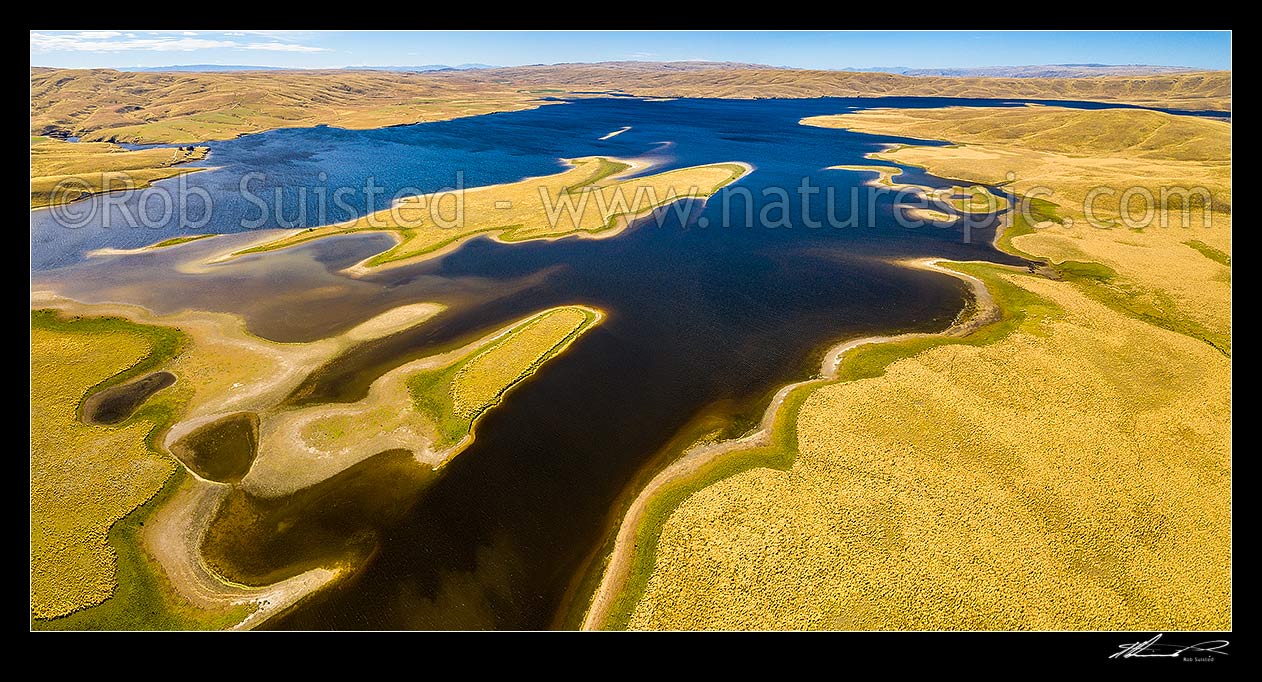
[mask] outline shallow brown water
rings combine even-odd
[[[270,624],[279,628],[547,628],[563,621],[561,609],[582,607],[583,597],[566,597],[608,532],[614,508],[674,439],[704,414],[709,422],[753,423],[776,387],[814,374],[824,348],[847,337],[944,329],[964,305],[966,286],[951,277],[899,267],[894,260],[923,257],[1006,260],[987,245],[990,229],[978,229],[966,244],[957,228],[902,229],[894,224],[890,198],[870,206],[872,227],[814,228],[796,201],[785,209],[790,227],[769,226],[765,189],[796,186],[804,178],[847,194],[868,176],[824,169],[828,165],[865,163],[863,155],[895,140],[797,125],[801,117],[870,104],[838,100],[625,102],[593,100],[538,110],[382,131],[278,131],[217,144],[224,170],[193,174],[194,181],[219,186],[229,197],[241,172],[273,169],[288,187],[353,152],[360,174],[387,172],[421,153],[503,182],[494,169],[509,168],[518,176],[555,171],[557,157],[653,154],[666,168],[739,159],[758,168],[736,185],[752,191],[752,218],[723,225],[721,201],[697,202],[684,224],[670,216],[659,226],[646,221],[615,238],[504,245],[481,237],[440,258],[354,280],[338,272],[390,244],[384,235],[355,235],[197,269],[190,265],[215,252],[259,238],[257,232],[210,239],[152,253],[99,259],[38,275],[36,283],[85,301],[129,301],[166,313],[191,308],[239,313],[253,333],[279,341],[305,341],[336,334],[397,305],[438,301],[449,308],[429,322],[351,351],[329,364],[291,396],[291,403],[355,400],[379,375],[412,359],[446,349],[540,309],[577,302],[605,310],[609,316],[482,418],[475,443],[434,476],[401,453],[373,458],[340,476],[284,500],[259,500],[235,491],[207,535],[207,560],[241,582],[263,582],[323,563],[354,565],[351,576]],[[907,181],[950,185],[908,168]],[[630,122],[634,128],[605,142],[597,138]],[[929,99],[899,106],[941,105]],[[451,182],[437,174],[433,190]]]
[[[257,454],[259,425],[260,421],[256,413],[242,412],[223,417],[195,429],[171,445],[171,452],[193,471],[205,479],[223,483],[237,483],[247,474]]]
[[[161,371],[151,373],[129,382],[104,389],[92,395],[83,402],[83,415],[88,422],[99,424],[115,424],[123,422],[134,413],[136,409],[155,393],[174,384],[176,377],[168,372]]]

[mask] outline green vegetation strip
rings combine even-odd
[[[144,549],[143,533],[145,521],[172,498],[189,477],[182,468],[177,468],[158,493],[142,506],[114,524],[109,533],[109,541],[117,553],[116,576],[118,584],[112,596],[99,605],[51,620],[32,620],[33,630],[68,631],[100,630],[115,631],[154,630],[222,630],[240,623],[256,608],[253,604],[243,604],[222,612],[208,612],[194,608],[178,596]],[[156,413],[145,418],[161,416]]]
[[[693,476],[671,482],[648,504],[643,521],[637,529],[630,570],[623,588],[611,608],[604,629],[625,629],[653,571],[658,540],[662,528],[673,512],[692,494],[719,481],[757,467],[788,470],[798,453],[796,422],[802,405],[815,390],[826,385],[880,376],[893,363],[931,348],[948,344],[987,345],[1000,340],[1019,328],[1031,314],[1040,317],[1060,317],[1059,307],[999,277],[999,273],[1014,274],[1012,270],[996,266],[971,263],[943,263],[944,267],[977,277],[985,283],[1002,315],[1000,320],[982,327],[965,337],[932,336],[859,346],[846,353],[836,378],[803,385],[788,394],[773,423],[770,445],[735,452],[709,463]]]
[[[711,462],[690,477],[671,482],[650,501],[636,533],[629,573],[602,629],[625,629],[654,569],[658,539],[670,515],[694,492],[753,468],[764,467],[787,470],[797,456],[796,422],[803,403],[819,386],[880,376],[890,364],[939,345],[959,343],[973,345],[992,344],[1020,328],[1031,314],[1044,318],[1061,318],[1060,307],[996,276],[1014,272],[997,266],[973,263],[943,263],[944,267],[977,277],[989,289],[1002,317],[962,338],[935,336],[859,346],[846,353],[836,378],[801,386],[788,395],[773,424],[770,445],[739,451]],[[1068,261],[1050,266],[1061,277],[1093,299],[1122,314],[1206,342],[1230,358],[1231,337],[1212,332],[1199,323],[1170,311],[1176,310],[1159,292],[1141,291],[1117,285],[1115,271],[1102,263]],[[1014,208],[1011,222],[995,243],[1000,250],[1032,260],[1040,260],[1011,245],[1014,238],[1037,232],[1033,225],[1046,221],[1058,221],[1057,204],[1036,198],[1025,198],[1033,224]],[[1187,244],[1215,261],[1228,265],[1230,261],[1226,254],[1198,242]]]
[[[177,328],[163,327],[137,324],[120,317],[60,317],[59,312],[52,309],[39,309],[31,312],[31,328],[63,333],[92,334],[124,334],[141,337],[152,349],[150,353],[129,368],[100,382],[87,391],[80,400],[76,413],[82,419],[83,402],[89,397],[102,390],[125,382],[154,370],[164,363],[180,354],[187,347],[188,337]]]
[[[515,327],[502,338],[464,359],[439,370],[417,373],[407,379],[407,385],[416,409],[433,420],[436,430],[435,448],[442,449],[452,446],[470,434],[477,419],[488,409],[499,403],[507,392],[534,373],[545,363],[563,350],[597,321],[599,313],[585,308],[565,308],[526,320]],[[458,410],[452,395],[452,388],[461,371],[479,358],[513,342],[520,333],[549,316],[560,314],[572,310],[580,310],[584,318],[561,339],[539,355],[515,378],[503,386],[493,398],[471,411]]]
[[[116,586],[112,595],[102,603],[58,618],[31,621],[32,630],[168,630],[221,629],[241,621],[254,609],[253,605],[243,605],[224,612],[212,613],[196,609],[179,597],[143,548],[143,528],[146,520],[175,494],[188,476],[179,466],[152,498],[113,524],[107,538],[116,553]],[[87,392],[84,398],[102,389],[152,371],[184,350],[189,339],[179,329],[138,324],[119,317],[61,317],[55,309],[40,309],[31,311],[31,328],[70,334],[125,334],[143,337],[150,344],[151,352],[129,368],[99,383]],[[150,451],[167,458],[161,447],[161,437],[183,409],[183,397],[159,393],[147,401],[117,428],[141,421],[152,424],[144,440]]]
[[[592,177],[574,185],[563,189],[561,192],[571,194],[576,193],[587,187],[592,186],[605,179],[629,169],[630,165],[622,162],[614,161],[601,157],[597,161],[600,165]]]
[[[1231,259],[1229,255],[1207,244],[1198,240],[1190,240],[1182,243],[1196,250],[1206,257],[1222,265],[1229,267],[1231,266]]]
[[[204,234],[200,235],[195,235],[175,237],[155,243],[148,247],[150,249],[159,249],[178,245],[203,239],[210,237],[217,236],[216,234]]]

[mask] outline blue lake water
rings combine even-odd
[[[382,209],[393,195],[436,191],[462,184],[467,187],[494,184],[562,170],[560,158],[594,155],[647,156],[660,161],[664,168],[757,157],[764,176],[774,173],[801,176],[854,157],[855,136],[795,124],[803,116],[842,112],[862,106],[940,106],[960,103],[1002,105],[1005,101],[920,99],[869,100],[824,99],[741,102],[714,100],[643,101],[635,99],[591,99],[537,109],[443,122],[360,131],[325,127],[278,130],[210,144],[211,157],[188,165],[218,168],[156,183],[159,188],[97,196],[72,204],[67,210],[93,217],[66,228],[49,209],[31,213],[32,268],[43,271],[81,261],[85,252],[101,247],[136,248],[179,234],[247,231],[251,229],[309,227],[361,216],[369,210],[368,182],[379,188],[374,207]],[[203,216],[202,191],[213,198],[213,221],[190,230]],[[168,213],[163,195],[176,195],[183,189],[187,211],[173,205]],[[627,124],[633,129],[602,142],[600,137]],[[766,128],[748,130],[751,114]],[[348,188],[338,204],[333,197],[338,188]],[[269,204],[265,212],[257,202]]]
[[[800,118],[874,106],[999,105],[984,100],[683,100],[651,102],[625,98],[599,98],[453,121],[364,131],[324,128],[280,130],[211,144],[211,170],[187,175],[184,196],[207,192],[215,207],[212,221],[192,231],[176,216],[151,227],[101,226],[107,201],[116,218],[155,199],[148,190],[93,198],[74,206],[98,216],[77,230],[58,226],[49,210],[31,213],[33,284],[88,301],[128,301],[166,312],[189,307],[240,313],[254,333],[284,341],[309,340],[342,330],[390,307],[420,301],[443,301],[450,309],[425,325],[351,352],[303,387],[293,400],[355,400],[384,371],[552,305],[581,302],[607,310],[609,318],[518,389],[480,423],[476,441],[423,489],[395,491],[394,513],[359,520],[356,529],[321,522],[301,523],[260,543],[259,553],[340,557],[370,538],[372,550],[354,576],[274,622],[277,628],[544,628],[557,626],[584,596],[572,593],[635,484],[665,462],[667,444],[704,414],[743,425],[758,417],[776,387],[814,374],[823,349],[842,339],[877,333],[944,329],[965,304],[965,286],[952,278],[896,266],[892,260],[931,256],[1019,263],[991,248],[992,228],[979,226],[966,244],[961,227],[898,226],[889,194],[852,206],[851,192],[872,174],[825,169],[838,164],[872,164],[863,155],[902,140],[798,125]],[[481,237],[443,257],[354,280],[336,271],[390,245],[383,235],[346,236],[185,273],[179,263],[224,248],[222,241],[257,238],[239,223],[259,216],[258,206],[240,192],[242,179],[258,173],[249,191],[285,207],[280,218],[304,227],[344,219],[369,209],[364,192],[343,195],[349,210],[319,211],[337,187],[363,187],[369,178],[383,190],[379,197],[499,183],[562,170],[560,159],[595,155],[651,159],[659,170],[713,162],[745,161],[757,168],[734,186],[749,190],[750,210],[737,198],[725,222],[723,201],[690,202],[683,217],[671,211],[660,225],[644,221],[612,239],[501,244]],[[93,248],[134,248],[187,232],[246,233],[137,256],[85,257]],[[827,202],[817,200],[804,210],[798,196],[775,210],[780,188],[792,193],[804,180],[834,196],[833,216],[858,215],[860,227],[829,228]],[[943,187],[950,182],[908,169],[908,180]],[[311,518],[331,513],[315,498]],[[626,126],[630,130],[604,141],[597,138]],[[282,227],[274,214],[260,229]]]

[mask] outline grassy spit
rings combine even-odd
[[[447,192],[406,198],[393,207],[349,222],[308,229],[241,251],[237,255],[277,250],[329,236],[360,232],[391,232],[399,243],[349,269],[353,273],[388,265],[410,262],[443,252],[476,235],[488,233],[505,242],[560,238],[573,235],[611,236],[631,220],[675,201],[691,198],[705,198],[744,175],[749,169],[742,164],[728,163],[693,167],[633,178],[620,178],[634,168],[631,164],[599,157],[571,159],[572,168],[557,174],[500,185],[463,190],[463,215],[458,215],[455,196]]]
[[[601,319],[601,313],[587,308],[572,306],[557,309],[522,322],[502,337],[454,364],[437,370],[417,373],[407,379],[407,389],[417,410],[431,418],[436,426],[436,448],[446,449],[470,437],[475,420],[488,409],[499,403],[510,389],[531,375],[548,360],[564,350],[580,335]]]
[[[171,238],[154,243],[146,248],[155,250],[179,245],[215,236],[218,234],[203,234],[201,235],[190,235]]]
[[[245,607],[213,614],[189,607],[177,595],[142,548],[140,534],[145,521],[182,483],[184,475],[174,460],[164,453],[158,440],[176,419],[187,396],[174,387],[158,393],[121,424],[106,426],[83,423],[78,409],[85,397],[164,365],[185,350],[188,339],[179,329],[139,324],[117,317],[65,317],[50,309],[32,310],[32,437],[31,441],[32,627],[36,629],[178,629],[220,627],[239,621],[249,609]]]
[[[1030,199],[1031,220],[1017,216],[997,241],[1001,248],[1051,261],[1054,279],[984,264],[947,265],[984,281],[1003,317],[960,338],[926,337],[857,347],[843,357],[836,380],[797,389],[785,397],[769,445],[731,453],[659,491],[636,530],[631,566],[601,628],[1063,629],[1230,628],[1230,332],[1222,301],[1195,315],[1180,291],[1158,290],[1136,273],[1150,254],[1104,244],[1138,238],[1130,231],[1112,230],[1070,259],[1039,230],[1073,208]],[[1183,120],[1167,121],[1132,140],[1115,139],[1136,127],[1118,119],[1134,115],[1142,125],[1150,112],[1091,114],[1053,126],[1096,168],[1128,168],[1142,179],[1156,166],[1168,178],[1176,168],[1214,177],[1217,128],[1191,123],[1197,135],[1188,139]],[[938,175],[987,183],[995,178],[957,173],[1000,151],[1028,160],[1049,151],[1047,111],[1018,110],[976,122],[950,110],[889,113],[900,124],[888,130],[857,114],[873,131],[907,135],[900,118],[921,116],[937,131],[944,118],[1009,142],[941,149],[906,148],[889,156],[902,164],[908,155]],[[1180,230],[1145,248],[1162,252],[1170,274],[1198,276],[1209,263],[1208,281],[1230,281],[1223,258],[1192,256]],[[1209,234],[1210,241],[1229,247],[1229,235]],[[1156,295],[1174,304],[1147,307]],[[1229,201],[1230,186],[1211,188]]]
[[[208,147],[160,148],[129,151],[110,143],[73,143],[51,138],[32,136],[31,141],[31,209],[72,201],[106,191],[144,188],[154,181],[204,169],[183,167],[178,164],[206,158]]]
[[[253,495],[268,498],[282,497],[319,483],[378,453],[389,450],[408,450],[419,463],[438,469],[472,442],[477,417],[500,401],[504,394],[536,371],[604,317],[599,311],[581,306],[565,306],[534,314],[501,330],[448,353],[415,360],[391,370],[374,381],[365,397],[355,402],[306,405],[290,408],[269,408],[263,415],[259,456],[242,486]]]
[[[253,337],[231,316],[191,312],[161,318],[121,306],[85,306],[50,298],[80,316],[52,310],[33,310],[32,477],[32,610],[34,627],[44,629],[172,629],[237,627],[258,622],[332,579],[330,571],[370,550],[364,530],[403,507],[441,466],[471,441],[475,420],[604,317],[597,309],[568,306],[542,311],[461,349],[415,362],[381,378],[361,403],[285,408],[282,401],[307,374],[356,346],[422,322],[442,310],[435,304],[413,304],[389,310],[339,335],[307,344],[278,344]],[[83,397],[160,367],[178,376],[176,384],[152,396],[126,421],[109,427],[84,424],[76,414]],[[249,423],[232,461],[199,460],[200,445],[189,464],[219,484],[188,475],[170,455],[187,442],[223,439],[208,424]],[[385,475],[395,489],[390,500],[350,518],[329,501],[355,499],[343,486],[361,487]],[[428,372],[448,376],[439,396],[411,388],[408,379]],[[403,450],[388,442],[393,430],[380,428],[383,417],[419,436]],[[289,422],[297,423],[301,442],[285,441]],[[255,588],[223,581],[221,574],[266,586]],[[259,452],[251,466],[252,439],[261,433]],[[202,559],[203,546],[217,572],[208,571]],[[270,600],[266,608],[255,609],[259,599]],[[346,538],[329,529],[345,528]]]

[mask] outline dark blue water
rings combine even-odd
[[[136,248],[179,234],[240,232],[249,229],[308,227],[350,219],[387,205],[392,197],[436,191],[459,185],[469,187],[506,182],[561,170],[559,158],[592,155],[650,156],[664,162],[666,168],[716,161],[756,159],[766,173],[785,172],[799,177],[844,158],[855,164],[855,135],[797,125],[799,118],[874,106],[931,107],[952,105],[1019,106],[1021,101],[914,98],[729,101],[725,100],[681,100],[658,102],[614,98],[578,100],[531,110],[444,122],[361,131],[324,127],[279,130],[212,143],[209,159],[188,165],[218,168],[156,183],[156,188],[92,197],[65,209],[88,220],[58,220],[55,210],[39,210],[31,213],[32,268],[39,271],[77,263],[86,252],[99,247]],[[204,218],[203,190],[213,199],[212,221],[199,227]],[[632,129],[604,142],[596,138],[629,124]],[[1120,105],[1050,102],[1043,103],[1092,108]],[[186,210],[180,211],[178,195],[184,194]],[[174,196],[169,212],[163,196]],[[370,180],[380,192],[365,190]]]
[[[813,374],[824,348],[842,339],[876,333],[938,330],[947,326],[965,303],[966,287],[952,278],[897,266],[893,260],[931,256],[1016,262],[989,247],[992,230],[980,225],[966,244],[961,227],[906,229],[894,221],[891,195],[853,201],[851,194],[870,174],[824,169],[829,165],[870,163],[863,155],[899,140],[798,125],[800,118],[866,106],[939,106],[960,100],[680,100],[659,103],[612,97],[440,123],[360,132],[329,128],[282,130],[213,144],[208,164],[220,167],[186,179],[214,196],[215,220],[198,231],[233,232],[258,208],[239,194],[241,177],[262,173],[255,194],[279,193],[291,219],[305,206],[308,224],[317,224],[319,187],[361,186],[370,176],[386,193],[434,191],[461,182],[470,187],[558,171],[560,158],[594,155],[652,158],[659,169],[741,160],[757,168],[734,186],[749,195],[725,201],[690,202],[682,218],[671,211],[660,225],[645,221],[613,239],[503,244],[479,237],[447,256],[356,280],[336,271],[389,245],[381,235],[343,237],[189,272],[178,264],[225,247],[212,239],[161,252],[115,258],[83,258],[93,247],[144,245],[183,231],[174,219],[157,228],[58,228],[46,212],[31,215],[35,282],[85,300],[129,301],[163,312],[189,307],[239,313],[259,335],[280,340],[316,339],[403,303],[440,300],[450,309],[423,326],[349,353],[304,387],[304,399],[354,400],[384,371],[548,306],[581,302],[607,310],[609,318],[545,367],[481,422],[475,443],[451,462],[432,485],[398,499],[406,513],[366,524],[355,540],[371,537],[377,549],[354,575],[274,623],[281,628],[547,628],[557,623],[569,590],[604,537],[618,502],[671,440],[704,413],[740,422],[757,418],[776,387]],[[308,543],[333,557],[347,538],[316,533]],[[828,190],[833,218],[857,215],[859,227],[829,227]],[[805,209],[796,190],[805,179],[820,191]],[[914,181],[939,186],[948,182],[910,169]],[[368,209],[364,194],[347,197],[352,213]],[[114,199],[139,206],[144,191]],[[596,139],[625,125],[633,128],[604,142]]]

